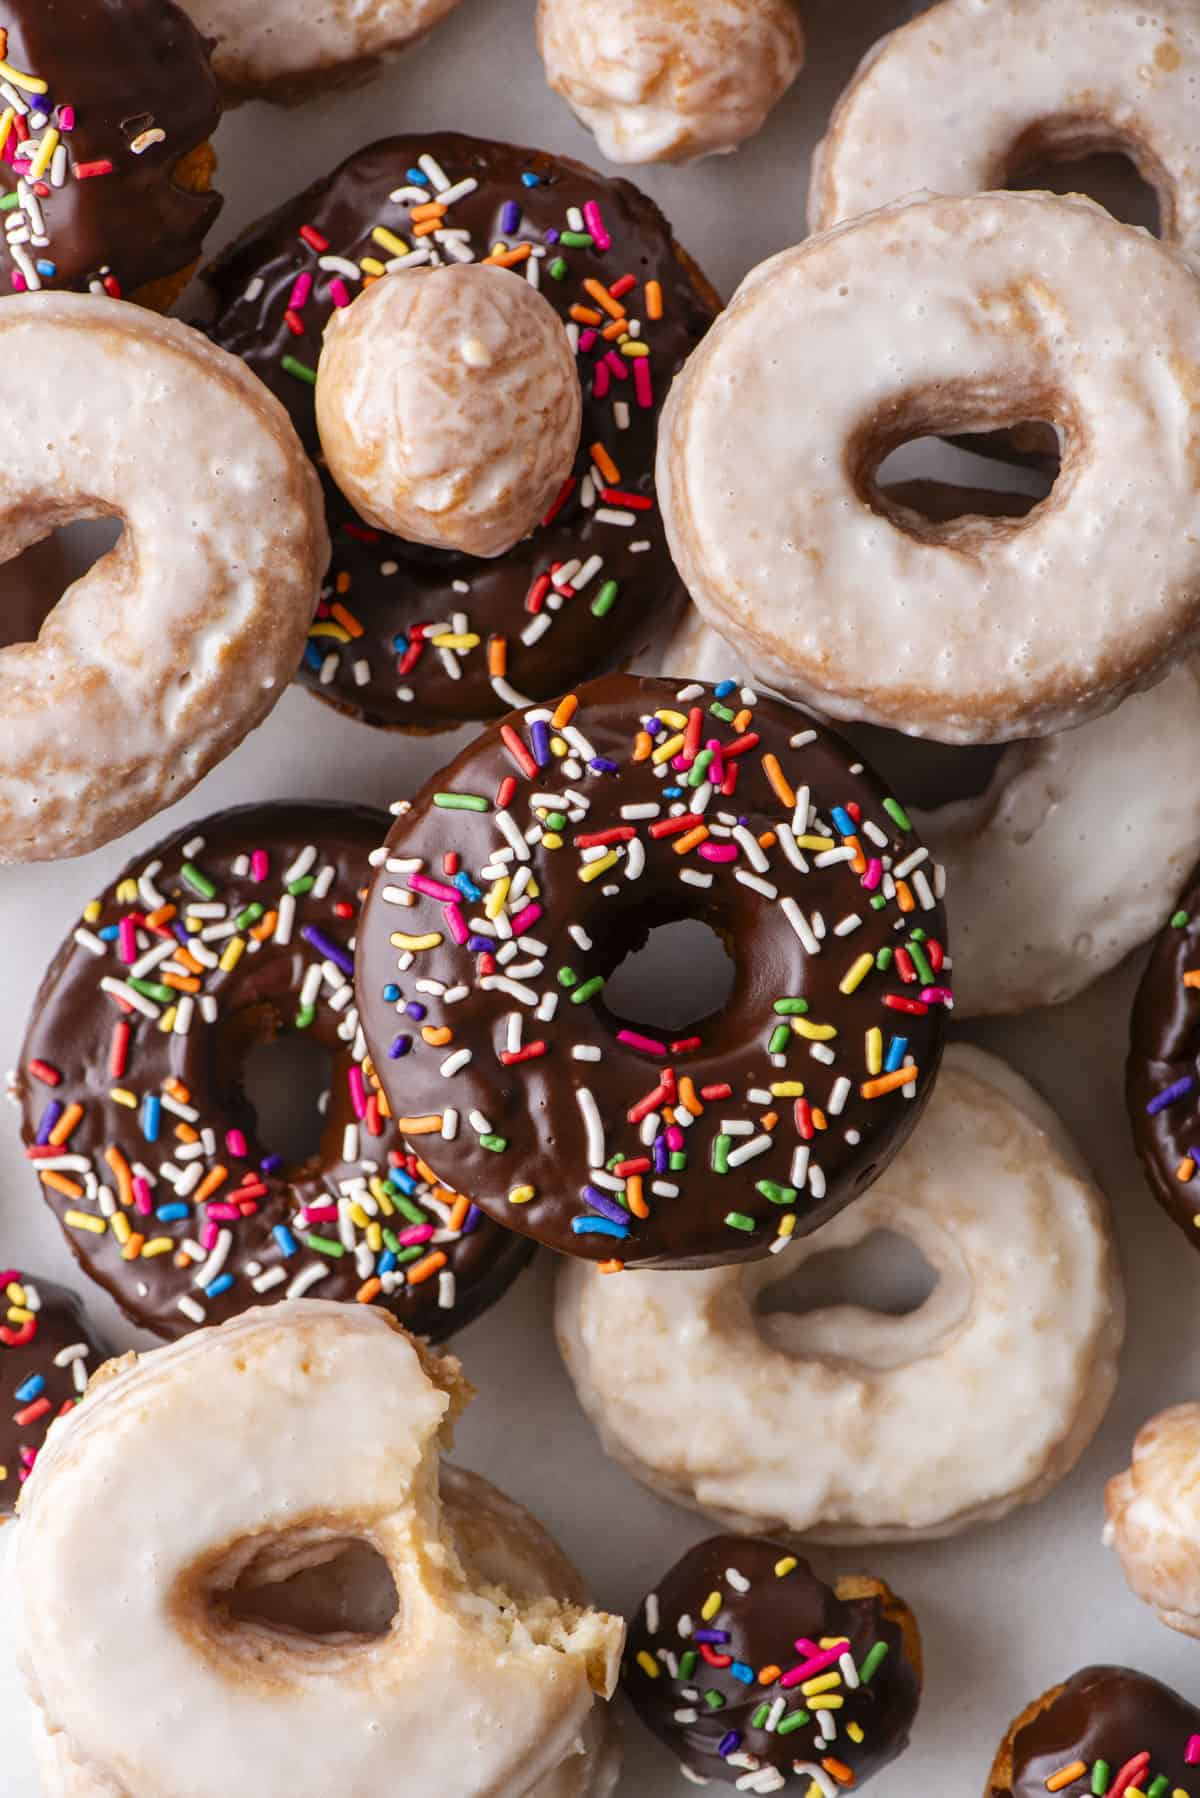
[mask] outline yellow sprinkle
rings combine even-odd
[[[359,258],[359,264],[365,273],[377,276],[383,275],[387,272],[385,265],[376,258],[363,256]]]
[[[830,1671],[802,1683],[800,1689],[805,1698],[827,1693],[842,1684],[840,1672]]]
[[[401,239],[388,229],[382,226],[376,226],[371,233],[372,240],[389,253],[393,257],[400,257],[407,256],[410,252],[410,247]]]
[[[12,129],[13,123],[16,115],[14,107],[8,106],[0,115],[0,150],[2,150],[7,141]]]
[[[6,1288],[5,1296],[13,1305],[24,1305],[26,1296],[24,1287],[20,1283],[13,1281]]]
[[[122,1212],[118,1212],[112,1217],[111,1224],[112,1232],[119,1243],[123,1246],[129,1240],[132,1230],[128,1217]]]
[[[375,1254],[382,1252],[384,1244],[381,1224],[376,1220],[371,1220],[368,1224],[366,1230],[366,1239],[368,1248]]]
[[[838,846],[832,837],[828,837],[812,835],[802,835],[795,839],[799,847],[819,852],[829,850]]]
[[[27,91],[44,95],[48,90],[47,82],[43,79],[15,68],[5,60],[0,60],[0,79],[5,79]]]
[[[866,1062],[868,1074],[878,1075],[882,1069],[883,1047],[883,1038],[881,1028],[872,1026],[866,1033]]]
[[[21,1324],[31,1321],[35,1314],[22,1306],[13,1306],[8,1313],[9,1321],[17,1324]]]
[[[60,139],[60,133],[56,128],[50,128],[44,134],[37,154],[30,168],[30,179],[39,179],[47,169]]]
[[[229,942],[220,958],[219,969],[223,972],[230,972],[237,966],[245,951],[245,939],[240,936],[234,936]]]
[[[139,895],[136,881],[130,877],[121,881],[117,888],[116,895],[118,902],[123,904],[137,902]]]
[[[152,1258],[170,1252],[175,1246],[173,1240],[169,1237],[156,1237],[144,1243],[141,1252],[141,1258]]]
[[[631,339],[627,341],[622,341],[620,351],[623,356],[636,358],[649,356],[650,350],[649,346]]]
[[[819,1638],[818,1645],[823,1651],[837,1647],[849,1647],[849,1639],[843,1636],[829,1637]]]
[[[526,896],[531,899],[541,897],[540,888],[536,879],[531,878],[526,882],[525,892]]]
[[[862,983],[875,964],[871,953],[864,952],[852,963],[839,984],[839,990],[843,995],[853,993]]]
[[[838,1034],[835,1026],[824,1024],[818,1024],[802,1017],[793,1017],[790,1021],[793,1031],[808,1041],[829,1041]]]
[[[331,621],[318,621],[310,625],[308,635],[312,637],[329,638],[342,643],[349,643],[351,639],[350,633],[341,625]]]
[[[783,1081],[774,1083],[769,1088],[773,1097],[782,1098],[796,1098],[804,1095],[805,1088],[803,1083],[798,1081]]]
[[[794,1213],[787,1213],[780,1219],[777,1231],[777,1238],[788,1239],[794,1234],[796,1219]]]
[[[495,881],[489,893],[484,906],[485,914],[489,920],[494,920],[502,911],[511,884],[510,877],[502,876]]]
[[[653,751],[651,757],[652,763],[657,765],[669,760],[683,748],[685,740],[684,732],[680,731],[657,746]]]
[[[684,730],[688,722],[688,715],[681,711],[664,708],[660,708],[656,715],[659,720],[667,724],[674,730]]]
[[[508,1197],[509,1203],[518,1205],[530,1202],[536,1195],[536,1188],[532,1185],[519,1185],[510,1190]]]
[[[168,1034],[172,1032],[176,1015],[177,1007],[172,1004],[158,1021],[158,1027],[161,1033]]]
[[[356,1202],[348,1206],[348,1213],[358,1229],[365,1231],[369,1228],[371,1220],[368,1214],[362,1209],[361,1205]]]
[[[723,1602],[722,1593],[718,1590],[714,1590],[706,1599],[701,1609],[701,1617],[706,1622],[710,1621],[721,1610]]]
[[[569,747],[565,739],[556,735],[550,739],[550,746],[553,752],[556,756],[561,758],[565,756],[568,752]]]
[[[476,633],[458,634],[454,633],[443,633],[429,640],[434,647],[465,651],[477,648],[482,638]]]
[[[589,883],[598,878],[618,861],[618,855],[616,851],[610,851],[603,856],[579,868],[578,877],[581,882]]]
[[[659,1675],[659,1668],[651,1655],[644,1649],[638,1652],[636,1659],[638,1665],[649,1677],[657,1679]]]
[[[379,1177],[375,1176],[369,1182],[369,1189],[386,1217],[391,1217],[394,1213],[395,1208]]]
[[[137,1096],[128,1089],[116,1088],[110,1090],[110,1100],[131,1109],[136,1109],[138,1103]]]
[[[75,1210],[68,1210],[63,1214],[65,1223],[71,1228],[87,1231],[97,1235],[105,1233],[107,1229],[107,1224],[105,1219]]]
[[[441,932],[431,932],[421,935],[399,932],[393,932],[390,937],[390,942],[393,947],[415,953],[429,950],[438,947],[444,939]]]
[[[793,1572],[798,1564],[797,1557],[788,1555],[782,1558],[775,1563],[773,1571],[777,1577],[782,1578]]]
[[[563,847],[563,839],[561,835],[555,832],[548,832],[543,834],[541,842],[541,846],[547,849],[554,850]]]
[[[857,1744],[861,1744],[864,1739],[864,1733],[861,1726],[856,1722],[852,1721],[846,1725],[846,1732],[851,1739]],[[1177,1798],[1185,1798],[1184,1794],[1177,1794]]]
[[[102,906],[100,900],[92,900],[85,907],[82,915],[85,922],[90,924],[98,921],[102,915]]]

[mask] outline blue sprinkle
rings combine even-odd
[[[461,871],[452,877],[452,883],[470,900],[474,902],[483,898],[482,890],[465,872]]]
[[[412,1045],[412,1037],[402,1033],[394,1038],[388,1050],[389,1058],[394,1060],[399,1059],[409,1052]]]
[[[388,983],[383,990],[383,997],[388,1003],[393,1003],[401,997],[401,991],[400,987],[393,983]]]
[[[234,1283],[234,1275],[230,1273],[222,1273],[205,1288],[205,1296],[210,1299],[217,1297],[231,1288]]]
[[[310,640],[306,644],[304,652],[304,659],[310,669],[319,673],[323,664],[324,656],[322,651],[317,647],[316,643]]]
[[[161,1222],[168,1223],[184,1220],[189,1217],[191,1210],[190,1205],[183,1201],[172,1201],[157,1208],[155,1215]]]
[[[847,811],[841,807],[833,807],[831,815],[834,823],[839,831],[844,837],[856,834],[856,826]]]
[[[663,788],[664,797],[675,798],[680,798],[684,796],[684,790],[676,786]]]
[[[571,1226],[573,1233],[580,1235],[587,1234],[598,1234],[622,1239],[627,1237],[629,1233],[627,1227],[613,1223],[603,1218],[577,1217],[572,1220]]]
[[[285,1224],[278,1224],[273,1227],[272,1233],[281,1251],[285,1257],[290,1257],[299,1252],[297,1242],[290,1229]]]
[[[409,646],[408,638],[403,633],[399,633],[393,639],[393,649],[399,655],[403,655],[407,650]]]
[[[726,1758],[734,1752],[741,1745],[742,1737],[738,1731],[731,1731],[723,1736],[718,1746],[719,1757]]]
[[[53,278],[57,272],[56,264],[50,261],[43,259],[39,259],[35,265],[39,274],[48,278]]]
[[[661,732],[663,728],[662,721],[655,716],[651,716],[646,720],[645,725],[646,732],[652,737],[657,737]]]
[[[409,168],[406,172],[406,179],[410,184],[426,187],[430,186],[429,179],[424,172],[416,168]]]
[[[46,1383],[43,1375],[35,1374],[25,1381],[14,1393],[15,1400],[22,1405],[28,1404],[36,1398],[44,1391]]]
[[[603,757],[594,757],[589,763],[590,770],[597,773],[618,773],[618,764],[610,759]]]
[[[891,1036],[884,1065],[884,1071],[888,1073],[896,1071],[903,1063],[903,1059],[908,1047],[908,1038],[901,1036]]]
[[[157,1094],[147,1092],[143,1102],[141,1124],[143,1135],[147,1142],[156,1142],[159,1136],[162,1110],[161,1100]]]
[[[418,1189],[418,1182],[404,1170],[399,1168],[394,1168],[389,1172],[388,1179],[392,1185],[407,1196],[412,1196]]]
[[[1195,1084],[1194,1076],[1183,1077],[1170,1085],[1154,1096],[1146,1105],[1147,1115],[1156,1115],[1191,1092]]]
[[[101,928],[97,933],[101,939],[107,942],[116,941],[119,935],[119,927],[114,925],[109,925]]]
[[[376,1270],[381,1275],[395,1271],[397,1264],[397,1258],[391,1250],[385,1250],[378,1259]]]
[[[754,1669],[746,1664],[734,1661],[729,1670],[732,1676],[745,1685],[754,1685],[757,1676]]]
[[[719,699],[723,699],[735,691],[737,684],[733,679],[725,679],[715,685],[714,694]]]
[[[528,171],[524,171],[521,175],[521,184],[527,188],[533,188],[540,185],[540,178],[535,173]]]
[[[515,201],[507,200],[501,211],[500,228],[501,235],[507,236],[515,232],[519,227],[521,215],[520,208]]]

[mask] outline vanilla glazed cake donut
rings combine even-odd
[[[955,1014],[961,1018],[1005,1014],[1071,999],[1156,933],[1171,915],[1182,878],[1200,856],[1200,786],[1191,747],[1200,737],[1200,666],[1192,659],[1171,672],[1151,693],[1132,695],[1112,712],[1076,730],[1007,746],[982,793],[927,809],[909,802],[910,816],[944,873],[953,901]],[[691,608],[661,654],[662,670],[711,680],[732,669],[748,679],[742,660]],[[990,497],[983,492],[970,496],[973,509]],[[1156,793],[1154,807],[1142,803],[1147,791]]]
[[[1090,1798],[1099,1792],[1110,1798],[1137,1798],[1138,1794],[1156,1793],[1156,1798],[1196,1798],[1200,1791],[1200,1709],[1165,1685],[1137,1671],[1117,1666],[1088,1666],[1032,1702],[1013,1722],[998,1751],[982,1798],[1043,1798],[1048,1791],[1064,1798]]]
[[[74,1256],[135,1324],[170,1337],[253,1306],[306,1294],[383,1306],[417,1334],[442,1340],[500,1297],[528,1260],[529,1246],[483,1217],[469,1199],[441,1186],[401,1141],[368,1060],[352,989],[359,905],[386,816],[361,807],[296,802],[243,807],[196,822],[136,859],[86,909],[51,964],[36,998],[16,1080],[27,1157]],[[330,1087],[316,1154],[295,1165],[263,1143],[240,1075],[250,1048],[288,1032],[305,1033],[330,1053]],[[419,992],[407,1001],[411,1029],[426,1012]]]
[[[998,742],[1075,727],[1158,679],[1195,642],[1200,612],[1200,480],[1190,448],[1200,341],[1200,290],[1183,256],[1084,200],[1018,192],[896,204],[809,240],[753,270],[675,384],[664,412],[656,476],[669,542],[687,589],[710,625],[738,642],[757,677],[836,718],[854,718],[952,742]],[[874,475],[891,449],[922,434],[998,430],[1030,417],[1053,423],[1062,444],[1062,470],[1050,495],[1024,518],[932,520],[880,491]]]
[[[824,1224],[876,1178],[913,1127],[935,1079],[949,1004],[940,875],[901,807],[840,739],[747,689],[611,675],[490,729],[396,813],[364,912],[355,981],[366,1040],[399,1127],[447,1182],[465,1187],[494,1219],[559,1251],[617,1267],[695,1266],[762,1257]],[[723,940],[735,966],[732,994],[720,1009],[675,1030],[630,1024],[606,1004],[606,979],[658,924],[685,917],[702,920]],[[405,1012],[413,988],[429,996],[429,1020],[415,1033]]]
[[[366,723],[431,730],[492,717],[629,659],[684,599],[659,520],[653,474],[659,408],[676,373],[719,309],[719,299],[673,239],[659,208],[633,187],[561,157],[453,133],[378,142],[246,232],[207,272],[217,312],[207,327],[215,342],[244,358],[287,408],[310,455],[319,455],[313,389],[325,325],[369,280],[436,264],[491,260],[538,285],[576,341],[583,394],[582,440],[576,466],[539,530],[494,562],[413,545],[364,524],[327,475],[322,475],[335,556],[298,678],[308,689]]]
[[[349,7],[332,0],[271,0],[252,7],[239,0],[185,0],[185,9],[201,32],[213,42],[213,65],[227,101],[233,103],[256,98],[288,104],[369,78],[384,64],[420,40],[455,9],[460,0],[363,0]]]
[[[1104,1199],[1053,1112],[1011,1068],[978,1049],[952,1044],[922,1123],[887,1172],[842,1216],[777,1259],[713,1270],[610,1280],[579,1261],[563,1264],[558,1283],[555,1329],[568,1372],[607,1452],[650,1488],[737,1531],[783,1532],[828,1542],[911,1541],[948,1535],[1042,1497],[1066,1475],[1091,1439],[1114,1391],[1124,1320],[1123,1290]],[[770,1288],[809,1259],[856,1248],[884,1229],[910,1238],[939,1279],[926,1303],[903,1317],[843,1304],[798,1315],[768,1309]]]
[[[65,287],[129,297],[165,310],[184,288],[222,201],[209,187],[216,159],[208,142],[221,112],[207,44],[173,0],[72,0],[70,7],[6,0],[0,11],[0,191],[5,225],[0,250],[0,290],[17,293]]]
[[[700,1785],[717,1781],[757,1794],[789,1789],[822,1798],[862,1785],[905,1750],[919,1704],[923,1674],[920,1634],[912,1610],[879,1579],[847,1574],[829,1586],[782,1542],[725,1535],[697,1544],[664,1575],[630,1624],[622,1673],[622,1685],[640,1719],[678,1756],[681,1774]]]
[[[308,1300],[245,1315],[151,1354],[108,1364],[82,1406],[54,1432],[23,1495],[13,1560],[22,1670],[35,1711],[35,1730],[46,1798],[109,1798],[114,1792],[155,1793],[157,1798],[216,1798],[232,1769],[259,1798],[373,1798],[383,1790],[402,1798],[523,1798],[577,1752],[597,1702],[612,1693],[624,1633],[621,1621],[557,1591],[523,1579],[523,1592],[495,1583],[490,1557],[459,1551],[455,1518],[439,1501],[439,1454],[471,1393],[456,1360],[431,1356],[384,1314]],[[385,1631],[301,1635],[242,1608],[246,1592],[366,1546],[382,1557],[396,1592]],[[129,1712],[117,1696],[144,1678],[153,1682],[156,1704]],[[122,1528],[101,1527],[99,1506],[119,1507]],[[492,1524],[501,1539],[522,1523],[519,1511]]]
[[[1189,1402],[1170,1407],[1149,1420],[1136,1434],[1130,1467],[1109,1481],[1106,1490],[1105,1545],[1115,1548],[1131,1590],[1156,1611],[1163,1624],[1189,1636],[1200,1637],[1200,1555],[1197,1548],[1197,1518],[1200,1513],[1200,1404]]]
[[[1200,246],[1200,128],[1196,104],[1200,79],[1200,16],[1191,0],[1080,0],[943,0],[881,40],[868,52],[834,110],[828,130],[812,161],[808,227],[815,232],[922,191],[958,196],[1004,187],[1027,167],[1049,161],[1075,162],[1097,152],[1126,154],[1158,199],[1162,236],[1192,253]]]
[[[125,529],[117,545],[65,591],[33,640],[0,648],[0,862],[46,860],[93,850],[180,798],[271,711],[299,658],[328,555],[318,484],[284,412],[240,364],[183,324],[107,298],[57,293],[13,296],[0,305],[0,339],[9,445],[0,474],[0,560],[9,561],[59,527],[80,518],[119,517]]]
[[[0,1272],[0,1523],[15,1510],[18,1496],[56,1419],[74,1408],[84,1394],[90,1376],[106,1356],[75,1295],[62,1286],[10,1266]]]

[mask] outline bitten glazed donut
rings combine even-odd
[[[1132,695],[1112,712],[1074,731],[1008,745],[983,793],[928,810],[910,804],[912,820],[945,873],[947,890],[953,896],[955,1013],[959,1017],[1003,1014],[1068,1001],[1153,935],[1170,917],[1182,878],[1200,856],[1200,788],[1192,746],[1200,737],[1200,668],[1193,660],[1172,671],[1152,693]],[[709,679],[742,666],[742,659],[691,610],[662,655],[663,669]],[[1154,808],[1140,802],[1150,789],[1157,795]]]
[[[1109,1480],[1106,1492],[1106,1544],[1115,1547],[1128,1583],[1140,1599],[1154,1607],[1164,1625],[1191,1636],[1200,1638],[1200,1546],[1197,1539],[1197,1519],[1200,1509],[1200,1404],[1193,1402],[1173,1406],[1154,1417],[1137,1433],[1129,1469]]]
[[[828,1798],[865,1783],[906,1748],[919,1701],[922,1681],[921,1643],[914,1614],[881,1580],[847,1575],[829,1587],[782,1543],[728,1536],[711,1538],[690,1550],[647,1597],[630,1626],[623,1672],[623,1686],[640,1718],[681,1759],[681,1771],[704,1784],[714,1779],[754,1794],[792,1789]]]
[[[1124,1317],[1123,1293],[1104,1200],[1052,1112],[1019,1076],[991,1055],[955,1043],[921,1124],[888,1172],[843,1216],[778,1259],[712,1271],[608,1280],[576,1262],[560,1274],[556,1316],[559,1344],[577,1393],[609,1453],[653,1489],[734,1529],[798,1534],[825,1541],[910,1540],[946,1535],[1041,1497],[1069,1471],[1098,1427],[1114,1388]],[[797,1316],[756,1309],[771,1287],[809,1259],[859,1246],[880,1229],[908,1236],[940,1278],[920,1308],[897,1318],[846,1304]]]
[[[684,599],[662,530],[652,481],[659,407],[673,378],[719,308],[719,299],[675,242],[659,209],[636,189],[562,157],[452,134],[378,142],[248,231],[208,272],[217,308],[212,337],[245,360],[284,402],[310,454],[318,450],[312,388],[325,325],[369,281],[389,270],[404,277],[419,267],[492,258],[539,286],[577,343],[583,402],[582,440],[574,471],[537,531],[496,561],[428,550],[365,526],[326,474],[324,484],[335,557],[299,678],[306,686],[344,711],[375,725],[433,729],[501,714],[531,697],[556,697],[570,684],[631,658]]]
[[[7,560],[74,519],[117,515],[126,527],[119,543],[61,596],[34,641],[0,648],[0,863],[50,859],[96,848],[181,797],[266,716],[290,679],[304,642],[328,552],[317,483],[283,411],[243,367],[182,324],[105,298],[60,293],[11,297],[0,308],[0,351],[6,371],[4,403],[11,428],[0,483],[0,558]]]
[[[482,1217],[470,1200],[431,1182],[424,1164],[406,1151],[376,1087],[351,990],[359,903],[386,817],[360,807],[298,803],[244,807],[200,821],[141,856],[89,905],[50,966],[35,1002],[17,1079],[27,1156],[75,1257],[136,1324],[168,1337],[256,1305],[305,1293],[383,1306],[416,1333],[441,1340],[501,1296],[528,1258],[528,1246]],[[241,1074],[250,1047],[289,1032],[303,1032],[330,1052],[330,1088],[318,1150],[297,1166],[263,1143]],[[420,1019],[425,1007],[414,993],[408,1016]]]
[[[880,1172],[912,1128],[936,1075],[950,990],[942,979],[945,933],[938,872],[900,807],[839,739],[745,689],[613,676],[491,728],[430,783],[393,823],[364,914],[356,984],[366,1040],[400,1128],[451,1184],[463,1184],[491,1216],[559,1251],[621,1266],[693,1266],[761,1257],[827,1222]],[[724,941],[736,968],[728,1004],[680,1030],[635,1027],[607,1007],[605,980],[655,926],[684,916],[702,920]],[[429,996],[429,1021],[414,1033],[405,1012],[413,988]]]
[[[1191,0],[1159,0],[1151,10],[1136,0],[944,0],[880,41],[866,56],[834,111],[828,131],[812,162],[808,227],[815,232],[923,190],[954,196],[1003,187],[1026,168],[1045,161],[1076,161],[1099,151],[1126,153],[1158,198],[1163,237],[1192,251],[1200,247],[1200,133],[1195,95],[1200,74],[1200,19]]]
[[[4,83],[0,127],[0,189],[5,205],[0,265],[0,288],[17,293],[45,288],[89,289],[167,309],[185,285],[222,202],[209,186],[216,159],[207,141],[219,123],[220,107],[207,44],[172,0],[73,0],[69,8],[21,0],[6,0],[0,15],[0,78]]]
[[[997,1754],[983,1798],[1043,1798],[1050,1791],[1067,1798],[1084,1798],[1100,1792],[1115,1798],[1136,1798],[1136,1794],[1154,1792],[1161,1798],[1195,1798],[1200,1792],[1200,1710],[1165,1685],[1135,1670],[1113,1666],[1088,1666],[1029,1705],[1012,1725]]]
[[[23,1495],[14,1559],[23,1673],[37,1713],[47,1798],[106,1798],[113,1792],[153,1792],[163,1798],[215,1798],[232,1768],[260,1798],[363,1798],[386,1790],[402,1798],[522,1798],[576,1750],[596,1700],[612,1691],[624,1631],[620,1620],[560,1596],[509,1592],[465,1564],[439,1500],[438,1452],[470,1393],[456,1361],[431,1357],[383,1314],[308,1301],[247,1315],[148,1356],[112,1363],[78,1411],[53,1434]],[[399,1600],[385,1633],[305,1637],[241,1613],[239,1592],[329,1560],[351,1545],[366,1544],[385,1560]],[[132,1714],[117,1696],[152,1680],[157,1702]],[[101,1527],[97,1505],[120,1506],[121,1529]]]
[[[384,62],[416,43],[454,10],[460,0],[371,0],[349,7],[328,1],[268,0],[266,4],[247,6],[243,0],[185,0],[185,8],[201,32],[213,41],[213,64],[226,97],[233,102],[256,98],[288,103],[369,77]]]
[[[709,623],[742,646],[757,677],[837,718],[855,718],[953,742],[996,742],[1068,729],[1110,709],[1128,692],[1154,683],[1195,640],[1200,619],[1200,467],[1189,446],[1200,345],[1200,287],[1180,254],[1083,200],[1036,194],[1002,193],[891,206],[785,251],[751,273],[673,387],[664,415],[656,475],[668,538],[684,583]],[[1000,429],[1029,417],[1053,423],[1062,442],[1062,470],[1051,494],[1022,519],[967,517],[940,524],[888,499],[874,481],[884,457],[899,444],[928,433]]]
[[[90,1375],[105,1357],[76,1297],[64,1287],[11,1268],[0,1273],[0,1399],[0,1522],[15,1509],[20,1489],[31,1473],[50,1426],[82,1398]]]
[[[656,0],[612,0],[599,12],[582,0],[538,0],[538,40],[549,83],[594,134],[607,159],[620,164],[684,161],[733,150],[759,131],[804,64],[804,35],[795,0]]]
[[[1200,1019],[1200,870],[1194,870],[1155,944],[1133,1004],[1125,1094],[1138,1155],[1153,1196],[1194,1246],[1200,1246],[1200,1080],[1197,1069]]]

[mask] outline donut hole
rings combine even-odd
[[[267,1036],[255,1036],[236,1058],[236,1102],[250,1110],[255,1140],[265,1154],[280,1156],[291,1171],[303,1168],[319,1155],[329,1107],[333,1062],[331,1051],[318,1039],[302,1031],[277,1029]]]
[[[47,537],[0,566],[0,649],[36,641],[42,628],[68,586],[85,575],[91,567],[114,549],[125,532],[123,520],[115,515],[92,519],[79,519],[57,528]]]
[[[870,476],[874,508],[898,520],[910,513],[937,527],[965,517],[1023,519],[1051,493],[1061,467],[1056,428],[1044,421],[1024,420],[1007,433],[983,433],[957,444],[928,434],[911,437],[889,449]],[[974,442],[986,453],[975,453]]]
[[[366,1641],[385,1637],[393,1628],[401,1605],[395,1582],[384,1558],[370,1542],[352,1538],[328,1540],[312,1550],[283,1536],[255,1549],[230,1588],[211,1592],[210,1603],[218,1628],[250,1627],[314,1640],[355,1638]]]
[[[875,1230],[856,1246],[818,1253],[784,1278],[758,1291],[754,1308],[759,1319],[781,1314],[797,1317],[839,1306],[850,1306],[893,1317],[911,1316],[928,1302],[938,1284],[939,1277],[915,1243],[902,1234],[885,1228]]]
[[[607,977],[601,1007],[615,1031],[627,1025],[683,1037],[725,1008],[733,992],[737,970],[721,935],[704,920],[684,915],[641,930],[631,942],[627,940],[623,954]]]
[[[1012,191],[1047,191],[1063,195],[1085,195],[1100,204],[1116,219],[1161,237],[1173,211],[1171,182],[1164,168],[1143,146],[1133,144],[1118,132],[1106,130],[1095,121],[1064,117],[1038,123],[1024,133],[1011,150],[1000,185]]]

